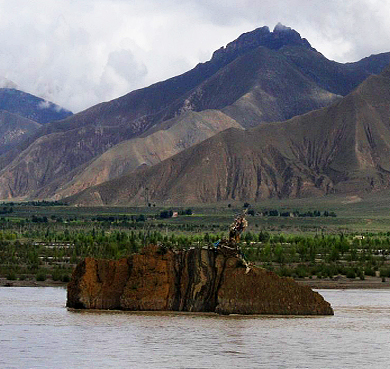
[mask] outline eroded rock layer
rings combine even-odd
[[[174,251],[155,246],[149,246],[139,254],[118,260],[99,260],[87,258],[77,266],[68,285],[68,293],[67,306],[71,308],[88,309],[117,309],[135,311],[176,311],[199,312],[216,312],[222,314],[276,314],[299,315],[332,315],[333,311],[329,303],[324,300],[322,296],[308,287],[299,285],[290,278],[282,278],[273,273],[260,268],[253,268],[247,273],[240,258],[225,255],[218,250],[206,249],[192,249],[184,251]]]

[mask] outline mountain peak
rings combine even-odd
[[[272,33],[268,26],[261,27],[249,32],[243,34],[233,41],[229,43],[226,47],[222,47],[213,54],[212,60],[232,59],[258,47],[262,46],[272,50],[278,50],[287,45],[302,46],[314,50],[306,39],[301,37],[299,33],[291,28],[284,25],[279,22],[274,29]]]
[[[275,27],[273,31],[274,33],[276,32],[289,31],[293,30],[291,28],[286,26],[279,22],[278,23]]]

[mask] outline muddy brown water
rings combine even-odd
[[[131,313],[127,312],[71,311],[65,308],[66,290],[62,288],[24,288],[2,287],[0,291],[0,368],[236,368],[388,368],[390,361],[390,290],[318,290],[331,303],[335,311],[335,316],[318,317],[220,316],[212,314],[172,313]]]

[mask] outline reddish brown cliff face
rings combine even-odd
[[[271,272],[258,268],[252,268],[248,274],[239,258],[226,256],[215,250],[197,249],[176,252],[155,246],[149,246],[140,253],[117,261],[87,258],[77,266],[68,285],[68,295],[67,306],[73,308],[100,309],[118,309],[136,311],[146,310],[153,311],[170,311],[215,312],[222,314],[276,314],[299,315],[332,315],[333,311],[329,303],[308,287],[299,285],[290,278],[282,278]]]

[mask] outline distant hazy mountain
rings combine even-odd
[[[70,111],[66,110],[55,104],[47,101],[43,99],[13,88],[0,88],[0,110],[4,110],[42,124],[62,119],[72,115]]]
[[[87,187],[129,172],[141,165],[151,165],[195,144],[224,129],[231,127],[251,128],[266,122],[281,121],[332,104],[354,89],[369,75],[380,72],[390,61],[390,53],[372,56],[359,62],[344,64],[329,61],[295,31],[278,24],[273,32],[264,27],[242,35],[236,40],[215,52],[210,60],[181,75],[128,94],[118,99],[100,104],[60,121],[48,123],[28,142],[0,157],[0,198],[55,197],[69,195]]]
[[[70,198],[71,203],[86,205],[116,205],[144,203],[144,194],[147,187],[150,201],[160,203],[199,203],[229,200],[254,201],[266,198],[288,198],[322,195],[332,193],[363,193],[390,188],[390,66],[378,76],[371,76],[355,90],[340,101],[328,107],[279,123],[264,124],[249,130],[229,129],[156,165],[88,189]]]

